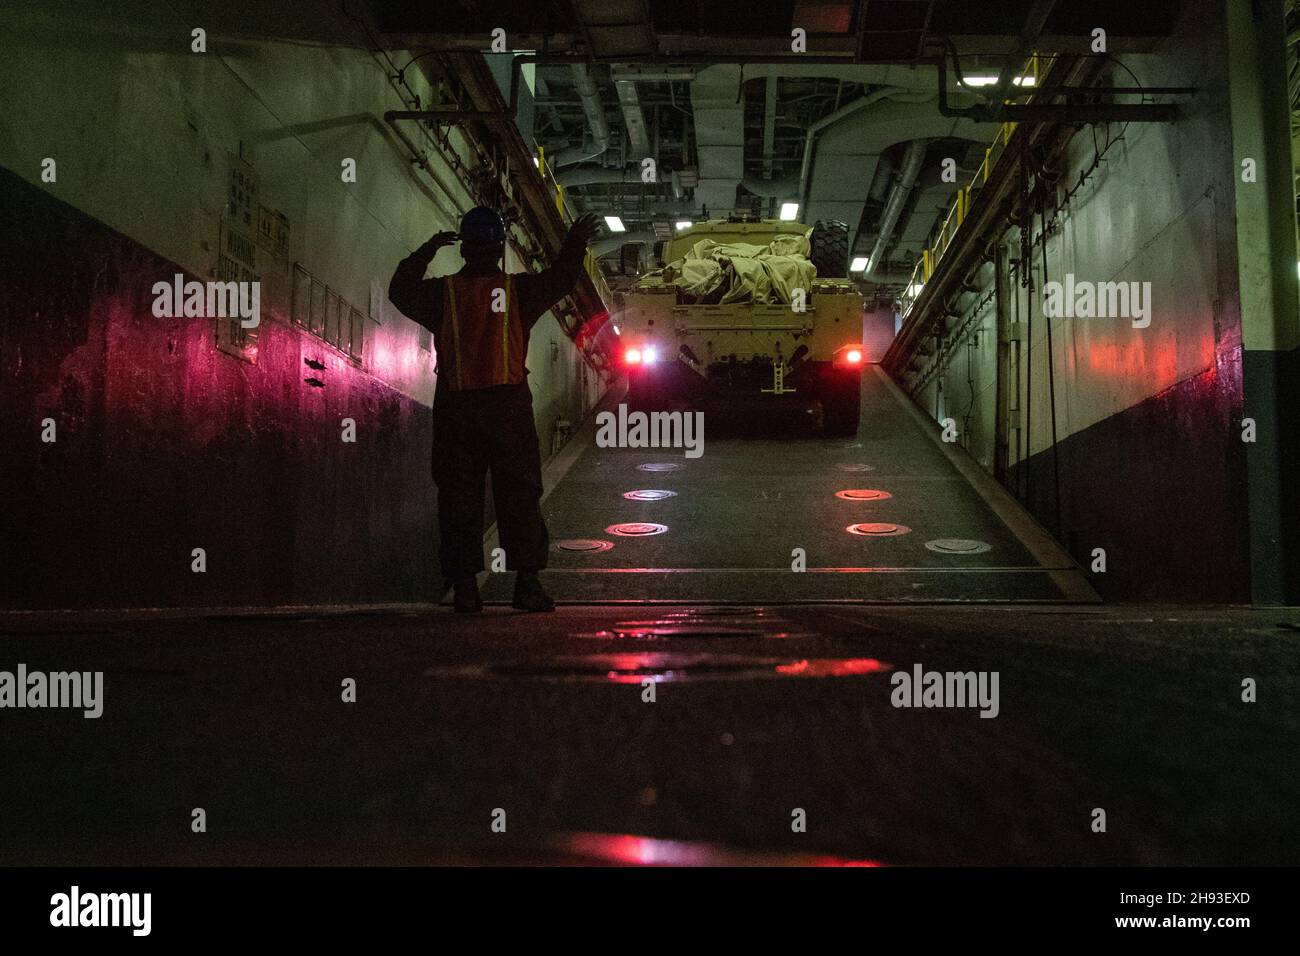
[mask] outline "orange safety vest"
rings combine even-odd
[[[476,277],[454,275],[446,277],[442,333],[439,337],[438,372],[446,387],[456,391],[523,383],[525,379],[525,347],[524,332],[516,301],[514,277],[504,274]],[[493,310],[494,300],[498,299],[498,290],[502,290],[504,310],[499,312]]]

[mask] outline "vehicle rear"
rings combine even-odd
[[[628,379],[628,404],[642,408],[711,407],[739,417],[788,410],[807,419],[812,426],[831,434],[853,434],[858,426],[860,378],[864,360],[862,341],[863,297],[847,277],[847,229],[843,223],[818,223],[813,229],[796,222],[731,219],[698,223],[664,244],[664,268],[646,275],[627,293],[617,320],[620,360]],[[768,251],[751,256],[738,254],[757,248]]]

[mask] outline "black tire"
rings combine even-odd
[[[811,260],[816,269],[818,278],[847,278],[849,262],[849,228],[847,222],[836,220],[817,220],[811,234]]]
[[[829,436],[855,437],[859,429],[861,396],[860,387],[861,373],[835,369],[823,377],[819,395],[823,411],[823,433]]]

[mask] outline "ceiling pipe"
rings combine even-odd
[[[899,178],[891,190],[881,219],[878,236],[863,274],[864,280],[871,281],[875,270],[881,263],[904,207],[919,174],[925,156],[927,140],[914,140],[907,147]]]
[[[608,150],[610,139],[610,130],[606,120],[598,88],[586,63],[570,63],[577,92],[582,103],[593,142],[591,152],[584,145],[563,150],[553,158],[552,165],[558,167],[586,161],[602,155]]]
[[[812,124],[807,131],[799,180],[797,196],[800,210],[805,211],[808,207],[808,200],[816,141],[823,130],[855,114],[868,106],[887,98],[904,94],[910,91],[903,87],[890,86],[879,89],[862,97],[831,113]]]

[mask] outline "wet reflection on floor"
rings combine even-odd
[[[578,833],[559,838],[552,843],[556,850],[582,858],[584,863],[600,862],[619,865],[680,866],[817,866],[874,867],[884,865],[877,861],[845,858],[822,854],[751,851],[724,847],[714,844],[669,840],[625,834]]]
[[[476,679],[519,679],[640,684],[649,681],[656,683],[694,681],[747,680],[786,678],[858,677],[892,670],[892,665],[872,658],[770,658],[736,654],[684,653],[620,653],[554,657],[548,660],[509,661],[452,667],[428,668],[424,676]]]

